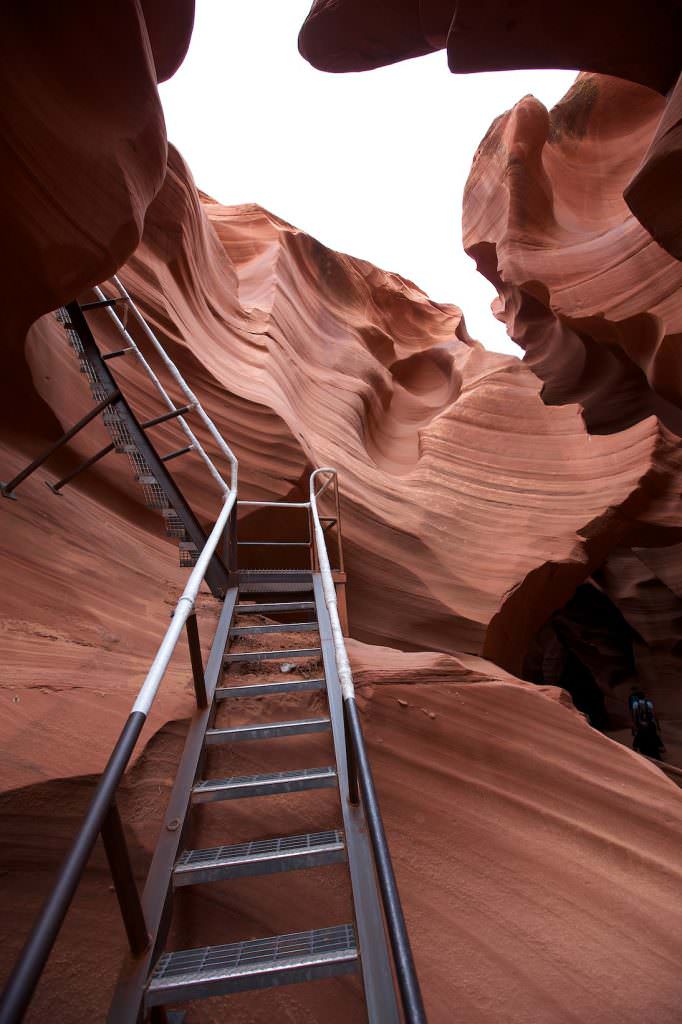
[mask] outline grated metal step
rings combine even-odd
[[[326,689],[326,683],[324,678],[314,678],[310,679],[287,679],[282,681],[268,682],[229,687],[217,687],[215,691],[215,701],[235,698],[270,696],[289,692],[318,691]]]
[[[256,726],[251,725],[228,728],[214,728],[206,730],[205,741],[207,747],[236,741],[269,739],[328,731],[331,727],[330,717],[318,717],[320,718],[285,721]]]
[[[267,614],[279,612],[289,612],[309,610],[314,610],[316,606],[314,601],[301,601],[297,602],[252,603],[254,604],[242,603],[236,605],[235,613],[239,615],[258,614]]]
[[[176,887],[242,877],[315,867],[345,861],[345,848],[342,834],[338,829],[325,832],[254,841],[242,844],[205,849],[185,851],[176,863],[173,876]]]
[[[241,593],[275,593],[312,591],[313,587],[312,574],[309,570],[242,570],[239,574],[239,587]]]
[[[234,637],[269,634],[274,633],[301,632],[315,632],[319,630],[316,621],[303,621],[305,622],[285,623],[280,623],[263,625],[234,627],[230,629],[230,636]]]
[[[232,654],[225,655],[223,661],[225,665],[242,662],[249,662],[265,660],[284,660],[294,658],[319,658],[321,655],[321,647],[312,647],[306,648],[264,651],[255,651]]]
[[[356,970],[358,965],[358,952],[353,926],[349,924],[236,943],[166,953],[160,957],[148,983],[144,1009],[173,1002],[186,1001],[253,989],[266,988],[330,977]]]
[[[261,796],[301,791],[335,786],[337,777],[335,768],[331,766],[303,769],[252,776],[238,776],[229,778],[204,780],[196,784],[192,791],[192,801],[196,803]]]
[[[195,544],[191,541],[180,540],[178,545],[179,551],[179,566],[185,568],[191,568],[195,566],[199,556],[199,552]]]

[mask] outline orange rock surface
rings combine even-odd
[[[58,4],[31,0],[4,10],[0,47],[0,89],[2,93],[0,170],[3,192],[3,255],[0,259],[0,298],[4,309],[5,345],[23,334],[36,317],[72,297],[79,289],[110,276],[135,249],[140,239],[146,209],[165,178],[167,140],[157,83],[170,76],[182,60],[189,44],[194,12],[194,0],[175,3],[172,19],[160,0],[106,0],[95,5],[79,0]]]
[[[664,450],[677,463],[682,429],[682,364],[679,353],[682,328],[682,264],[661,248],[628,208],[623,195],[653,140],[664,104],[661,98],[642,87],[597,75],[581,75],[567,96],[550,112],[529,96],[495,122],[475,155],[465,193],[463,225],[464,246],[499,292],[494,311],[526,353],[524,360],[544,382],[542,396],[547,405],[578,401],[591,436],[619,436],[624,425],[658,421]],[[665,513],[660,506],[653,517],[657,529],[643,533],[632,550],[619,542],[597,571],[596,582],[622,613],[634,636],[624,645],[635,650],[629,673],[621,657],[620,677],[601,678],[606,693],[622,682],[625,693],[635,674],[670,716],[669,733],[672,748],[679,749],[681,711],[679,697],[681,596],[678,582],[681,526],[678,489]]]

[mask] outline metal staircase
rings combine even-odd
[[[166,535],[178,540],[180,566],[192,568],[206,540],[206,534],[166,465],[170,461],[193,452],[199,455],[225,498],[230,489],[186,419],[188,414],[197,414],[231,467],[234,478],[237,460],[168,355],[120,280],[115,276],[109,288],[119,294],[109,299],[101,288],[95,288],[96,301],[81,303],[74,302],[55,311],[55,318],[62,326],[89,386],[95,406],[93,411],[11,481],[0,485],[4,497],[15,498],[15,489],[63,444],[99,414],[112,441],[57,482],[46,482],[54,494],[61,495],[63,487],[112,452],[127,455],[135,479],[140,487],[146,507],[159,511],[163,517]],[[109,362],[129,354],[135,357],[168,411],[141,422],[124,397]],[[130,314],[173,379],[186,401],[180,406],[173,400],[126,325]],[[96,310],[106,311],[123,341],[125,346],[106,353],[100,350],[86,315]],[[175,421],[189,442],[161,456],[157,451],[149,432],[168,421]],[[215,554],[206,580],[215,597],[224,595],[227,584],[227,571],[220,555]]]
[[[130,949],[113,993],[108,1024],[184,1021],[183,1003],[358,972],[361,979],[369,1024],[422,1024],[426,1019],[364,743],[344,641],[345,599],[337,478],[334,469],[318,469],[311,476],[308,502],[237,502],[236,460],[222,438],[232,466],[231,484],[223,486],[223,503],[214,526],[199,544],[190,509],[144,431],[107,372],[106,359],[98,355],[81,306],[70,304],[65,324],[99,406],[105,401],[113,445],[130,456],[138,476],[178,531],[184,529],[198,548],[192,572],[76,838],[0,1002],[0,1024],[21,1022],[99,834],[104,842]],[[142,894],[138,893],[115,795],[181,635],[186,630],[196,700],[167,807]],[[194,885],[239,885],[243,879],[276,874],[286,877],[294,870],[309,895],[302,903],[309,911],[308,929],[235,941],[228,928],[219,944],[168,950],[169,936],[182,931],[183,916],[174,921],[173,907],[180,889],[191,900]],[[309,564],[301,569],[242,569],[238,560],[245,548],[274,543],[237,540],[237,507],[246,513],[255,506],[265,507],[273,522],[268,534],[277,535],[279,512],[301,509],[308,523],[308,540],[276,542],[275,547],[307,548]],[[246,842],[230,842],[235,800],[284,801],[281,812],[286,822],[291,793],[304,809],[314,790],[328,790],[325,822],[309,815],[309,831],[301,831],[299,813],[292,829],[253,835]],[[315,869],[346,863],[349,895],[348,918],[332,925],[316,917]],[[203,663],[194,605],[203,581],[220,594],[221,607],[207,662]],[[261,773],[227,774],[219,762],[226,753],[233,759],[250,743],[263,752]],[[303,768],[286,764],[287,738],[296,737]],[[225,839],[221,845],[208,847],[201,837],[207,825]],[[334,498],[333,515],[320,515],[318,501]],[[336,565],[332,570],[327,543],[336,535]],[[239,708],[248,703],[249,721],[239,721]],[[248,892],[236,901],[248,916]],[[19,476],[4,487],[11,497]],[[277,711],[285,694],[286,717]],[[230,999],[225,1004],[225,1020],[230,1020]]]

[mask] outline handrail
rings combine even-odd
[[[310,507],[319,569],[325,601],[331,625],[335,657],[342,695],[346,736],[354,748],[348,752],[349,771],[357,772],[357,780],[352,780],[349,789],[349,799],[355,803],[356,781],[361,792],[382,899],[383,907],[406,1024],[427,1024],[421,993],[408,934],[372,775],[364,741],[351,670],[339,617],[334,583],[316,500],[327,488],[333,479],[338,480],[336,470],[330,467],[316,469],[310,476]],[[321,474],[331,474],[330,479],[316,491],[315,480]]]
[[[316,469],[310,476],[310,504],[317,555],[325,601],[329,613],[333,639],[335,656],[343,698],[354,698],[354,686],[350,664],[347,653],[338,611],[335,587],[323,532],[317,507],[317,497],[329,485],[330,481],[321,488],[319,492],[315,492],[315,480],[322,472],[337,475],[335,469],[328,467]]]
[[[214,526],[211,531],[185,586],[184,590],[175,607],[173,617],[133,706],[132,712],[139,711],[147,715],[164,675],[182,629],[193,610],[197,595],[211,559],[216,550],[229,519],[236,500],[236,491],[231,490],[226,499]]]
[[[78,886],[97,837],[101,832],[107,846],[107,826],[116,817],[115,795],[174,652],[183,627],[187,626],[193,662],[197,655],[196,629],[190,627],[197,596],[211,561],[226,529],[237,500],[238,461],[149,328],[148,334],[184,392],[193,403],[212,433],[220,437],[220,448],[230,461],[231,479],[229,487],[213,467],[223,490],[222,507],[174,610],[172,618],[101,777],[77,835],[63,862],[52,890],[44,904],[0,999],[0,1024],[18,1024],[23,1018]],[[136,904],[126,909],[121,898],[121,910],[130,936],[136,930],[139,942],[141,909],[135,889]],[[172,402],[150,367],[149,374],[168,402]],[[137,308],[115,277],[134,313]],[[129,341],[139,351],[118,317],[114,314]],[[201,693],[197,690],[197,700],[200,706]],[[124,843],[123,857],[129,857]],[[112,863],[115,885],[118,880]],[[106,298],[97,287],[98,296]]]
[[[140,312],[134,301],[118,277],[114,275],[113,282],[169,372],[180,388],[192,410],[196,412],[202,420],[230,464],[231,479],[228,485],[182,415],[175,417],[194,448],[205,463],[224,495],[237,486],[238,463],[236,457],[173,362],[168,356],[161,343]],[[168,408],[175,413],[176,405],[112,305],[105,305],[104,309],[129,347],[135,354],[152,382],[161,395]],[[107,297],[101,287],[96,286],[93,290],[102,302],[107,302]]]
[[[168,666],[183,627],[194,610],[194,604],[211,558],[216,549],[234,506],[237,493],[233,489],[228,496],[175,608],[173,617],[131,710],[130,714],[100,780],[81,827],[63,863],[52,891],[44,905],[0,1000],[0,1024],[17,1024],[23,1017],[70,905],[92,849],[110,811],[117,787],[126,769],[138,738]]]
[[[135,318],[138,322],[159,355],[171,375],[175,380],[189,401],[195,405],[196,411],[221,451],[229,461],[231,469],[231,476],[230,487],[236,489],[237,484],[238,462],[236,457],[216,426],[190,388],[148,324],[117,275],[114,275],[113,280],[122,295],[126,300]]]

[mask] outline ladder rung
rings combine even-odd
[[[227,728],[214,728],[206,730],[205,739],[206,746],[210,746],[247,740],[264,740],[327,731],[332,727],[329,717],[320,717],[312,719],[304,719],[258,725],[249,725]]]
[[[281,623],[251,626],[244,626],[232,627],[229,634],[234,637],[277,633],[300,632],[318,632],[318,625],[316,620],[291,623]]]
[[[252,651],[233,654],[228,654],[224,656],[224,664],[230,664],[242,662],[246,662],[266,660],[280,660],[304,658],[319,658],[322,652],[320,647],[305,648],[284,650],[258,651]]]
[[[111,307],[118,303],[128,301],[122,296],[110,299],[93,301],[81,304],[79,309],[83,312],[93,309],[98,308]]]
[[[320,866],[345,861],[344,840],[339,830],[283,837],[209,849],[189,850],[182,854],[175,866],[173,875],[175,887],[211,882],[223,879],[251,876]]]
[[[183,1002],[242,991],[266,988],[330,977],[356,970],[358,965],[358,952],[353,926],[349,924],[216,946],[165,953],[158,960],[147,987],[145,998],[145,1009],[174,1002]]]
[[[184,447],[175,450],[161,457],[161,461],[164,462],[170,461],[189,452],[193,450],[193,443]]]
[[[194,404],[187,404],[181,407],[178,407],[166,413],[145,421],[140,424],[143,429],[145,430],[191,411],[195,408]]]
[[[215,696],[216,701],[235,698],[270,696],[290,692],[297,692],[320,691],[325,689],[326,683],[324,678],[314,678],[310,679],[288,679],[281,681],[269,682],[228,687],[216,687]]]
[[[197,803],[272,795],[322,788],[330,788],[336,785],[336,771],[333,766],[305,769],[251,776],[204,780],[194,785],[192,792],[192,801]]]
[[[237,604],[235,610],[236,614],[268,614],[274,612],[290,612],[308,610],[315,610],[315,601],[301,601],[299,602],[289,602],[255,603],[252,604],[244,603]]]
[[[109,352],[102,355],[102,359],[105,361],[115,358],[119,357],[129,352],[134,350],[132,345],[124,348]]]

